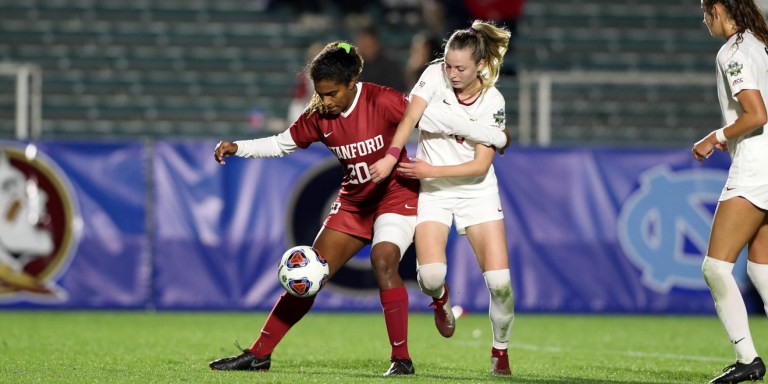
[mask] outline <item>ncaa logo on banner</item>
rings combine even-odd
[[[656,291],[665,293],[674,287],[692,289],[708,289],[701,273],[701,265],[707,250],[708,239],[715,207],[727,177],[727,171],[707,169],[690,169],[674,171],[665,164],[651,169],[640,175],[640,187],[626,200],[619,217],[619,239],[621,247],[631,262],[641,270],[643,284]],[[743,250],[734,272],[737,282],[743,285],[746,281],[745,265],[746,258]]]
[[[60,302],[66,300],[68,294],[54,282],[70,263],[78,242],[82,226],[80,214],[69,180],[50,158],[39,152],[32,143],[23,148],[16,144],[1,143],[0,148],[0,302],[26,301],[41,302]]]

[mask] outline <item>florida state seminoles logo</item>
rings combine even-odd
[[[24,150],[17,148],[0,146],[0,301],[30,300],[35,301],[58,301],[66,298],[66,292],[53,281],[70,261],[71,254],[77,242],[77,224],[81,219],[67,181],[51,160],[37,152],[36,147],[30,145]]]

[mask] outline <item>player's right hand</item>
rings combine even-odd
[[[372,165],[369,169],[372,179],[375,183],[379,183],[385,179],[389,176],[398,160],[394,156],[390,155],[385,155],[384,157]]]
[[[224,157],[228,157],[233,155],[237,152],[238,148],[237,144],[227,141],[220,141],[216,146],[214,152],[214,157],[216,161],[220,164],[225,164]]]

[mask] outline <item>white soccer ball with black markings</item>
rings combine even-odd
[[[329,275],[329,268],[325,259],[313,248],[309,246],[296,246],[287,250],[282,256],[278,270],[278,276],[281,286],[290,294],[299,297],[313,297],[325,284]]]

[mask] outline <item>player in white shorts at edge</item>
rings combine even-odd
[[[445,281],[447,270],[446,247],[452,220],[460,234],[466,234],[476,256],[490,294],[489,314],[493,333],[490,374],[511,375],[507,352],[514,316],[514,302],[509,267],[506,237],[497,182],[492,163],[495,150],[463,136],[461,130],[477,130],[476,126],[493,127],[498,133],[505,132],[505,100],[495,86],[510,37],[509,31],[487,22],[475,21],[470,28],[455,31],[447,41],[444,57],[433,62],[424,72],[410,94],[410,101],[386,156],[370,168],[374,181],[385,179],[395,166],[400,152],[418,121],[420,133],[416,158],[399,164],[398,172],[421,181],[415,240],[418,264],[418,279],[421,290],[433,298],[436,326],[443,337],[451,337],[455,329],[455,320],[449,301],[449,289]]]
[[[707,252],[702,265],[702,272],[711,292],[718,316],[736,352],[736,362],[728,366],[710,383],[733,383],[762,379],[766,371],[765,365],[757,353],[750,332],[745,304],[732,272],[741,250],[748,244],[747,273],[764,304],[768,302],[768,137],[765,132],[768,106],[763,91],[768,97],[768,29],[763,14],[753,0],[702,0],[701,5],[705,22],[712,36],[725,38],[726,42],[717,54],[717,90],[725,126],[712,132],[695,144],[691,152],[696,160],[702,161],[709,157],[715,149],[730,151],[731,165],[725,186],[721,194],[713,220]]]

